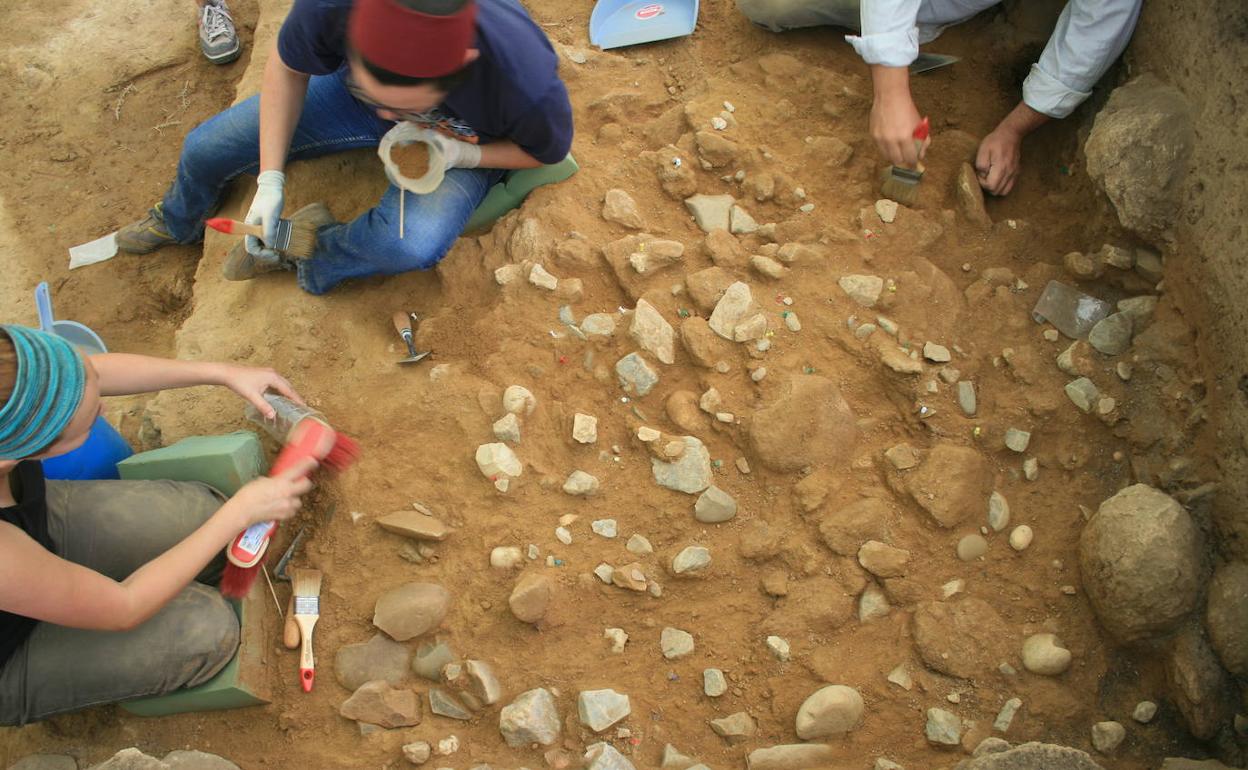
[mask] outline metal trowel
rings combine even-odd
[[[400,360],[398,364],[409,364],[418,362],[431,355],[431,351],[420,352],[416,350],[414,342],[413,324],[418,323],[419,319],[415,312],[396,311],[393,316],[393,323],[396,330],[406,345],[408,352],[408,357]]]

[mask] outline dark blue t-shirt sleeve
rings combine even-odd
[[[573,135],[573,123],[572,110],[564,82],[556,77],[543,98],[529,107],[513,124],[506,137],[542,163],[551,164],[561,162],[570,151]]]
[[[343,64],[344,58],[346,26],[349,9],[323,0],[296,0],[278,34],[277,49],[282,61],[291,69],[311,75],[326,75],[334,72]]]

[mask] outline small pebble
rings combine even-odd
[[[605,538],[615,538],[617,535],[617,524],[615,519],[602,519],[591,522],[591,528],[593,532]]]
[[[627,633],[621,628],[610,627],[604,630],[604,638],[611,642],[612,646],[611,651],[616,654],[624,652],[625,646],[629,637]]]
[[[704,693],[710,697],[718,697],[724,694],[727,689],[727,684],[723,673],[720,669],[712,668],[704,669],[703,676],[703,685]]]
[[[1007,429],[1005,436],[1005,445],[1014,452],[1020,453],[1025,452],[1029,444],[1031,435],[1030,432],[1017,429],[1012,427]]]
[[[711,126],[716,130],[721,131],[726,130],[728,126],[727,122],[723,117],[715,116],[710,119]]]
[[[1046,329],[1043,333],[1044,339],[1050,342],[1057,342],[1060,338],[1060,332],[1055,329]]]
[[[1038,460],[1033,457],[1026,459],[1023,464],[1023,468],[1024,478],[1028,481],[1035,481],[1038,477]]]
[[[570,545],[573,541],[571,532],[565,527],[560,527],[556,528],[555,533],[556,538],[564,545]]]
[[[767,636],[766,644],[771,653],[781,662],[787,662],[790,658],[790,645],[786,640],[778,636]]]
[[[639,534],[632,534],[626,544],[626,549],[630,552],[636,555],[647,555],[653,553],[653,548],[649,540],[645,537]]]
[[[988,544],[985,538],[978,534],[971,534],[965,536],[958,542],[956,551],[959,559],[963,561],[972,561],[984,555],[988,549]]]
[[[759,382],[765,378],[767,374],[767,370],[766,367],[759,367],[751,372],[751,379],[755,382]]]
[[[1105,721],[1094,724],[1091,730],[1091,740],[1097,751],[1103,754],[1111,754],[1116,750],[1126,737],[1125,727],[1116,721]]]
[[[804,213],[809,213],[815,209],[815,205],[812,203],[806,203],[799,207],[799,210]]]
[[[614,573],[614,568],[610,565],[605,563],[601,563],[593,571],[596,576],[605,584],[611,584]]]
[[[799,319],[796,313],[788,311],[784,317],[786,328],[795,333],[800,331],[802,327]]]
[[[1009,537],[1009,542],[1012,548],[1017,551],[1024,551],[1031,543],[1034,536],[1032,529],[1027,525],[1021,525],[1013,529]]]
[[[523,555],[520,548],[516,547],[506,546],[492,549],[489,559],[491,566],[498,569],[509,569],[515,567],[523,561]]]
[[[1157,713],[1158,707],[1156,703],[1149,701],[1141,701],[1135,707],[1133,711],[1132,718],[1139,723],[1144,724],[1150,723]]]

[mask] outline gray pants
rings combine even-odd
[[[860,27],[860,0],[736,0],[737,8],[750,20],[775,32],[808,27],[830,25],[858,31]]]
[[[233,610],[216,589],[198,582],[188,586],[146,623],[131,631],[115,632],[74,629],[41,622],[0,670],[0,725],[19,725],[63,712],[134,698],[161,694],[208,681],[232,659],[239,642],[239,626]],[[47,481],[48,528],[58,556],[120,580],[185,538],[217,510],[225,498],[203,484],[161,481]],[[196,579],[205,582],[219,581],[224,557],[214,560]]]

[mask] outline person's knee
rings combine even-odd
[[[388,237],[381,253],[389,255],[390,262],[387,266],[386,273],[395,274],[413,271],[434,269],[456,240],[457,234],[449,234],[437,228],[422,227],[409,230],[403,238],[399,238],[397,230]]]
[[[736,0],[736,5],[739,11],[751,21],[776,32],[782,31],[785,27],[784,21],[789,15],[795,0]]]
[[[194,584],[190,587],[196,607],[195,615],[185,618],[189,625],[184,631],[187,646],[183,649],[185,670],[189,676],[184,686],[193,687],[211,679],[234,658],[240,644],[241,632],[237,616],[229,603],[214,589],[198,584]]]

